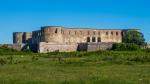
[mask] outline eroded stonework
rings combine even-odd
[[[128,30],[128,29],[105,29],[81,28],[67,28],[56,26],[44,26],[46,27],[41,27],[41,29],[36,31],[34,31],[31,33],[18,33],[20,32],[14,33],[14,44],[17,43],[29,43],[31,47],[29,47],[33,50],[35,50],[41,53],[44,53],[56,51],[64,52],[67,51],[67,52],[81,50],[79,49],[88,51],[88,49],[93,49],[92,48],[92,46],[100,46],[95,48],[98,48],[95,50],[102,49],[101,47],[111,47],[110,43],[121,43],[122,41],[123,36]],[[133,29],[131,30],[136,30],[137,29]],[[29,39],[32,41],[28,41]],[[80,45],[83,44],[85,45]],[[93,50],[89,50],[91,51]],[[132,29],[129,29],[130,30]],[[32,37],[31,36],[32,34]],[[89,44],[86,44],[87,43]],[[32,40],[31,39],[32,38]]]

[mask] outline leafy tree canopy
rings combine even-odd
[[[134,30],[130,31],[132,30],[128,31],[127,31],[123,38],[123,42],[126,43],[134,43],[138,45],[145,45],[146,44],[145,41],[144,36],[141,32],[137,31],[132,31]]]

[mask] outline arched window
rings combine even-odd
[[[124,36],[124,32],[121,32],[121,35]]]
[[[118,32],[116,32],[116,36],[118,36]]]
[[[106,36],[107,35],[110,33],[106,32]]]
[[[95,37],[92,37],[92,42],[96,42],[96,41]]]
[[[47,49],[47,52],[49,52],[49,49]]]
[[[111,35],[113,35],[113,32],[111,32]]]
[[[100,32],[98,32],[98,35],[100,35]]]
[[[57,29],[56,28],[55,33],[57,33]]]
[[[87,42],[90,42],[90,37],[87,37]]]
[[[97,42],[101,42],[101,38],[99,36],[97,39]]]
[[[76,30],[75,32],[75,36],[77,34]]]

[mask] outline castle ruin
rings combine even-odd
[[[125,35],[128,30],[136,30],[137,32],[137,29],[102,29],[84,28],[66,28],[58,26],[45,26],[40,29],[41,30],[33,31],[32,33],[28,32],[14,32],[13,35],[13,42],[16,49],[18,48],[21,49],[26,48],[27,46],[32,50],[41,53],[53,52],[56,51],[63,52],[82,51],[89,51],[104,50],[111,49],[113,43],[121,43],[122,41],[123,35]]]

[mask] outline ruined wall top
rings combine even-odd
[[[17,43],[19,44],[26,43],[32,38],[32,33],[30,32],[14,32],[13,35],[13,42],[14,44]]]
[[[68,30],[67,29],[71,30],[69,29],[74,30],[114,30],[118,31],[116,30],[127,31],[131,30],[135,31],[139,31],[141,30],[137,28],[125,29],[119,29],[115,28],[117,29],[107,28],[102,28],[104,29],[100,28],[72,28],[60,26],[44,26],[40,28],[42,29],[55,28],[60,28]]]
[[[139,29],[109,29],[92,28],[70,28],[59,26],[44,26],[42,27],[41,28],[41,29],[35,31],[29,32],[16,32],[12,33],[14,34],[14,43],[18,43],[25,42],[29,39],[32,38],[32,42],[34,43],[45,42],[64,43],[74,43],[87,42],[89,40],[94,42],[95,39],[97,43],[97,41],[100,42],[120,42],[122,41],[122,37],[126,32],[130,30],[139,31]]]

